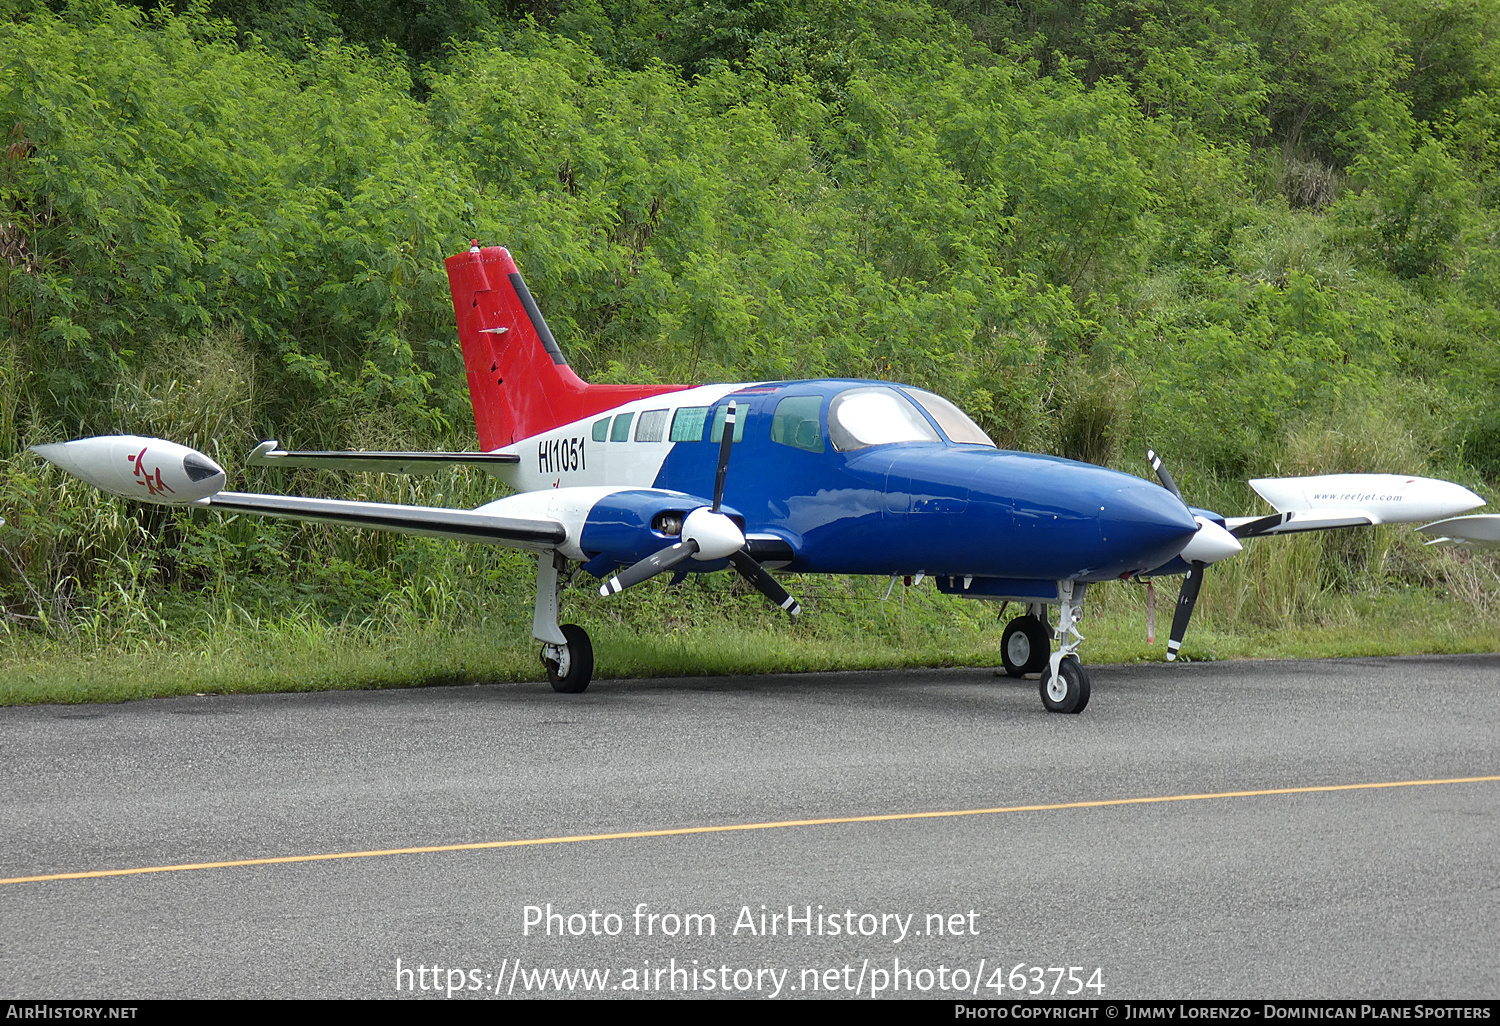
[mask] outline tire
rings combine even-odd
[[[559,674],[559,663],[546,658],[544,649],[543,662],[547,671],[548,680],[554,691],[567,694],[578,694],[584,692],[591,682],[594,666],[593,650],[589,636],[583,628],[574,624],[564,624],[560,628],[566,640],[567,661],[568,665],[566,675]]]
[[[1048,711],[1067,714],[1081,713],[1087,705],[1090,697],[1090,681],[1076,656],[1069,655],[1063,658],[1059,667],[1057,687],[1050,687],[1054,683],[1049,668],[1044,670],[1039,687],[1040,698]]]
[[[1002,662],[1006,673],[1013,677],[1022,677],[1029,673],[1038,673],[1046,668],[1050,655],[1050,632],[1045,624],[1032,615],[1023,615],[1010,621],[1003,630],[1001,648]]]

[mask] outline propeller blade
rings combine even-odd
[[[600,596],[608,597],[646,580],[681,563],[699,551],[698,542],[689,539],[665,548],[635,563],[609,578],[599,589]]]
[[[1229,531],[1233,536],[1241,539],[1259,536],[1267,531],[1280,526],[1292,518],[1290,513],[1277,513],[1260,518],[1238,526]]]
[[[732,565],[747,581],[776,605],[794,617],[800,616],[801,606],[755,559],[742,549],[734,553],[728,557]]]
[[[728,464],[730,456],[737,416],[736,402],[732,401],[728,404],[722,435],[711,512],[718,513],[721,507]]]
[[[1185,500],[1175,481],[1159,456],[1152,450],[1148,449],[1148,460],[1163,486],[1185,504]]]
[[[1193,612],[1206,570],[1206,564],[1194,563],[1182,585],[1173,619],[1166,655],[1167,661],[1175,661]]]

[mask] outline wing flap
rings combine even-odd
[[[543,550],[555,548],[566,540],[567,532],[562,524],[554,520],[501,517],[467,510],[250,493],[220,492],[206,500],[206,504],[225,513],[241,513],[416,535],[427,537],[504,545],[517,548]]]
[[[1301,511],[1289,511],[1278,515],[1283,519],[1280,524],[1259,527],[1245,537],[1255,537],[1374,525],[1383,522],[1380,518],[1359,510],[1312,509]],[[1227,517],[1225,524],[1232,534],[1242,527],[1261,521],[1271,522],[1271,517]]]
[[[246,459],[247,464],[259,466],[420,475],[433,473],[446,468],[458,466],[473,466],[488,470],[519,463],[520,457],[514,453],[478,453],[279,450],[274,439],[259,444]]]

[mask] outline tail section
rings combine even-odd
[[[469,251],[449,257],[446,262],[481,449],[489,451],[636,399],[690,387],[682,385],[590,385],[579,378],[566,361],[508,251],[501,247],[478,248],[477,242]]]

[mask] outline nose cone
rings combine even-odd
[[[1098,515],[1101,540],[1113,557],[1110,568],[1115,576],[1136,572],[1161,565],[1179,554],[1198,532],[1199,526],[1182,502],[1165,489],[1151,482],[1120,474],[1122,481],[1103,497]]]

